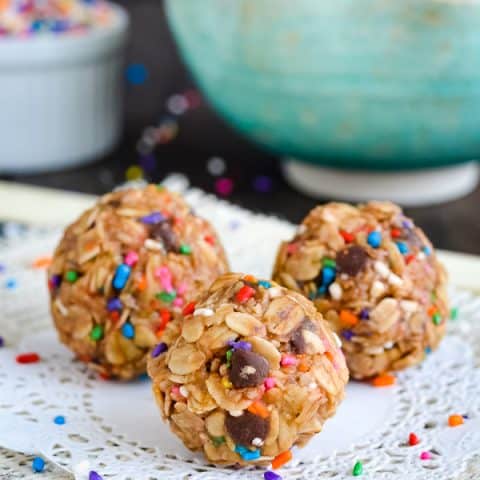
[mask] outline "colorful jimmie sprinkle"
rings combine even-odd
[[[461,425],[464,424],[464,419],[462,415],[454,414],[452,415],[450,415],[448,419],[448,425],[451,427],[456,427]]]
[[[293,456],[290,450],[288,450],[283,452],[278,455],[273,459],[271,464],[273,469],[275,470],[281,467],[292,459]]]
[[[45,465],[45,461],[40,457],[35,457],[32,462],[32,468],[33,472],[38,473],[40,473],[44,471]]]
[[[261,455],[261,451],[258,449],[252,451],[245,447],[240,445],[236,445],[235,448],[235,452],[239,454],[243,460],[248,461],[253,461],[258,459]]]
[[[123,336],[128,339],[133,339],[135,336],[135,329],[133,325],[129,322],[127,322],[122,326],[121,331]]]
[[[63,415],[59,415],[55,417],[54,418],[53,420],[56,425],[64,425],[66,422],[66,420],[64,416]]]
[[[131,271],[131,267],[125,264],[120,264],[117,268],[112,282],[114,289],[120,290],[124,288],[130,276]]]
[[[382,387],[391,386],[395,384],[396,382],[396,377],[390,374],[385,373],[380,375],[379,375],[372,380],[371,382],[374,387]]]
[[[234,350],[244,350],[248,351],[252,350],[252,344],[248,342],[244,341],[236,341],[230,340],[229,342],[228,340],[228,345]]]
[[[73,270],[70,270],[65,273],[65,280],[70,283],[75,283],[78,279],[78,272],[77,272]]]
[[[4,346],[5,342],[4,343],[4,339],[1,335],[0,338],[0,348]]]
[[[40,357],[37,353],[33,352],[28,352],[30,353],[25,353],[17,355],[16,358],[16,362],[20,364],[29,364],[36,363],[40,361]]]
[[[154,347],[151,353],[152,358],[155,358],[159,356],[163,353],[165,353],[168,349],[167,343],[161,342]]]
[[[412,433],[409,434],[408,443],[410,446],[414,446],[420,443],[420,440],[416,434],[412,432]]]
[[[352,475],[355,476],[359,476],[363,474],[363,465],[361,461],[357,461],[354,466],[352,471]]]
[[[373,231],[368,234],[367,239],[367,243],[373,248],[379,248],[381,244],[382,240],[382,236],[381,232],[377,231]]]
[[[236,294],[235,296],[235,300],[239,303],[246,303],[250,298],[254,296],[256,292],[254,288],[253,288],[248,285],[244,285]]]
[[[227,177],[223,177],[218,179],[215,183],[215,190],[218,195],[223,197],[227,197],[232,194],[232,193],[234,189],[234,183],[232,179]]]
[[[270,471],[266,471],[264,474],[264,480],[282,480],[282,477],[274,472]]]
[[[420,454],[420,459],[423,460],[428,460],[432,459],[432,455],[431,452],[427,451],[422,451]]]
[[[90,471],[88,476],[88,480],[103,480],[103,477],[95,471]]]
[[[13,277],[9,277],[5,282],[5,288],[10,290],[14,290],[18,285],[17,280]]]

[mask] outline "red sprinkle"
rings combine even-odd
[[[30,353],[26,353],[17,355],[16,358],[16,362],[20,364],[27,364],[36,363],[40,361],[40,356],[36,353],[32,352]]]
[[[245,285],[236,293],[235,298],[238,303],[246,303],[250,298],[254,296],[256,292],[255,289],[247,285]]]
[[[347,232],[343,230],[340,230],[340,235],[342,236],[346,243],[350,243],[354,241],[355,237],[352,233]]]
[[[169,310],[165,309],[161,309],[159,313],[162,321],[160,328],[165,328],[167,323],[171,320],[171,313]]]
[[[204,240],[208,243],[213,246],[216,244],[216,241],[214,237],[210,235],[206,235],[204,238]]]
[[[399,229],[397,228],[392,228],[391,230],[391,234],[392,238],[397,238],[401,237],[402,233],[403,232]]]
[[[416,434],[410,432],[408,442],[410,446],[414,446],[420,443],[420,441]]]
[[[408,254],[405,258],[406,263],[407,265],[411,263],[415,258],[415,255],[413,254]]]
[[[195,310],[195,302],[190,302],[183,308],[182,313],[185,316],[192,314]]]
[[[110,312],[110,318],[114,321],[118,321],[120,317],[120,312],[116,310]]]

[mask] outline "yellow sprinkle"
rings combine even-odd
[[[234,386],[233,385],[225,376],[223,379],[222,377],[222,384],[225,388],[230,389]]]
[[[131,181],[140,179],[144,177],[144,172],[142,168],[136,165],[131,165],[126,171],[125,176],[128,181]]]

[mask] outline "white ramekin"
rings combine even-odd
[[[93,160],[113,149],[121,133],[123,120],[123,70],[124,54],[129,22],[126,10],[114,5],[115,14],[113,23],[109,27],[92,29],[83,35],[73,36],[65,35],[32,37],[27,39],[0,39],[0,173],[10,173],[37,172],[74,166]]]

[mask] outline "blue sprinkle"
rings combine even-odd
[[[404,255],[408,254],[409,253],[409,249],[408,245],[404,242],[398,241],[400,242],[396,242],[397,247],[401,254]]]
[[[260,280],[259,282],[258,280],[258,285],[259,285],[267,289],[271,288],[271,283],[265,280]]]
[[[39,473],[43,471],[44,470],[45,464],[44,460],[40,457],[35,457],[32,462],[32,470],[37,473]]]
[[[54,423],[58,425],[64,425],[66,422],[65,417],[61,415],[54,417]]]
[[[162,342],[161,342],[154,347],[151,353],[152,358],[156,358],[157,357],[168,350],[168,347],[166,343]]]
[[[279,475],[271,471],[266,471],[264,474],[264,480],[282,480],[282,477]]]
[[[117,268],[113,280],[113,287],[118,290],[119,290],[123,289],[127,282],[130,275],[131,269],[128,265],[124,264],[120,264]]]
[[[126,72],[126,78],[128,82],[132,85],[143,85],[147,81],[148,77],[148,71],[144,64],[132,64],[127,67]]]
[[[252,350],[252,346],[251,343],[244,341],[237,341],[239,342],[232,341],[228,341],[228,345],[234,349],[235,350],[241,350],[250,351]]]
[[[140,221],[145,224],[152,225],[154,225],[165,221],[166,219],[164,215],[163,215],[159,212],[153,212],[150,214],[140,218]]]
[[[258,459],[261,455],[261,453],[259,449],[252,451],[240,445],[236,445],[235,450],[235,452],[239,454],[242,458],[244,460],[248,461],[252,461]]]
[[[5,282],[5,288],[12,290],[16,288],[17,286],[17,280],[14,278],[8,278]]]
[[[430,247],[426,246],[424,246],[422,250],[426,256],[430,256],[431,255],[431,251]]]
[[[379,248],[381,244],[382,240],[382,236],[380,232],[376,231],[373,231],[368,234],[367,239],[367,243],[373,248]]]
[[[350,341],[354,334],[351,330],[343,330],[342,332],[342,336],[348,341]]]
[[[4,338],[0,336],[0,348],[4,346]]]
[[[325,294],[327,290],[327,286],[325,285],[321,285],[323,286],[320,286],[317,290],[318,295],[323,295]]]
[[[427,346],[425,349],[425,352],[427,355],[431,353],[432,351],[431,347]]]
[[[90,471],[89,474],[88,480],[103,480],[103,477],[95,471]]]
[[[368,320],[370,318],[369,313],[369,309],[367,308],[363,308],[359,313],[359,318],[362,320]]]
[[[107,305],[107,310],[110,312],[117,310],[121,310],[123,306],[121,300],[118,298],[112,298],[108,300]]]
[[[469,419],[469,415],[467,414],[463,414],[462,416],[463,418],[468,420]]]
[[[129,322],[127,322],[122,326],[121,331],[123,336],[128,339],[133,339],[135,335],[135,331],[134,326]]]
[[[322,268],[322,286],[327,286],[331,284],[335,279],[336,275],[336,269],[327,266]]]

